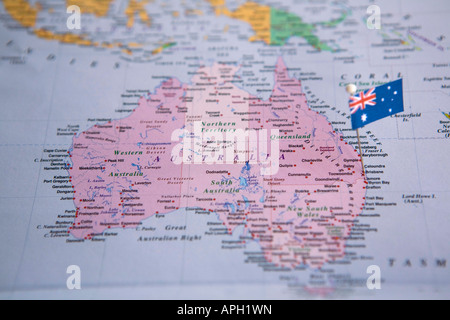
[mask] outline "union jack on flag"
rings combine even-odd
[[[373,88],[368,91],[364,92],[360,92],[360,94],[355,96],[351,96],[350,99],[351,99],[350,104],[351,114],[355,114],[359,109],[364,110],[368,104],[370,106],[375,106],[376,104],[375,100],[376,100],[375,88]]]

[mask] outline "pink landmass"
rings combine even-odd
[[[344,255],[346,237],[350,234],[353,222],[364,206],[366,184],[359,155],[332,127],[325,117],[311,110],[308,106],[300,81],[290,78],[284,63],[280,58],[274,71],[275,85],[270,100],[264,101],[251,95],[235,85],[237,67],[217,64],[200,69],[189,85],[182,84],[175,79],[164,82],[154,93],[140,99],[138,108],[127,118],[96,126],[74,138],[71,154],[73,163],[70,173],[76,193],[77,218],[69,231],[74,237],[90,239],[112,228],[134,228],[153,215],[171,213],[182,207],[215,212],[230,234],[240,227],[242,241],[258,241],[268,262],[290,268],[303,264],[318,268],[328,261],[341,259]],[[172,141],[172,133],[177,129],[192,129],[196,121],[201,121],[204,129],[214,128],[205,132],[205,139],[201,145],[205,149],[214,146],[225,146],[210,140],[217,130],[240,129],[244,130],[279,129],[280,159],[278,172],[270,176],[261,176],[261,164],[247,164],[245,155],[240,155],[235,164],[212,164],[177,163],[171,152],[181,141]]]

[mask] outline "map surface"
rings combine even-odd
[[[369,1],[229,1],[92,0],[3,0],[0,5],[1,135],[0,143],[2,178],[0,185],[1,230],[0,237],[0,298],[175,298],[264,299],[371,298],[450,298],[448,213],[449,175],[446,167],[450,150],[450,86],[449,35],[446,26],[450,5],[445,1],[380,1],[381,29],[367,28]],[[362,156],[359,152],[356,132],[352,130],[345,86],[354,82],[362,91],[403,77],[405,112],[361,128]],[[67,267],[76,265],[81,269],[82,290],[67,290]],[[69,30],[67,7],[74,5],[81,9],[80,30]],[[381,290],[370,290],[366,285],[373,265],[381,271]]]

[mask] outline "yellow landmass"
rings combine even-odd
[[[250,24],[255,32],[255,36],[252,37],[248,40],[253,41],[263,41],[267,44],[271,44],[271,8],[254,2],[247,2],[240,7],[234,12],[229,11],[225,6],[220,8],[220,14],[222,14],[238,20],[244,21]],[[225,2],[218,0],[210,0],[210,1],[220,3]],[[216,13],[217,15],[217,8]]]
[[[173,47],[172,46],[176,43],[170,42],[162,44],[160,46],[152,51],[152,55],[156,55],[161,53],[162,52],[167,48]],[[173,41],[173,39],[170,40]]]
[[[87,39],[83,36],[81,35],[77,35],[70,33],[56,34],[50,31],[43,29],[37,29],[33,31],[36,35],[36,36],[42,39],[49,40],[56,40],[62,43],[67,43],[88,46],[94,46],[94,43]]]
[[[162,52],[163,51],[163,47],[162,46],[158,48],[153,50],[152,53],[152,55],[156,55]]]
[[[43,9],[38,2],[35,6],[31,6],[26,0],[3,0],[4,5],[5,9],[9,14],[10,16],[24,27],[35,27],[38,13]]]
[[[94,42],[88,39],[86,35],[78,35],[71,33],[64,33],[58,34],[48,30],[42,29],[35,29],[33,31],[36,36],[41,39],[57,41],[61,43],[72,44],[84,46],[96,47],[109,49],[118,48],[122,48],[123,50],[127,50],[127,53],[132,51],[129,49],[123,47],[125,47],[122,43],[118,42],[113,43],[105,42]],[[141,46],[140,44],[136,43],[130,43],[127,47],[135,48]]]
[[[226,0],[208,0],[209,3],[214,7],[225,6],[226,4]]]
[[[111,4],[114,0],[66,0],[66,3],[67,7],[72,5],[76,5],[80,8],[82,13],[94,14],[94,15],[98,17],[102,17],[106,16],[109,10],[109,8]]]
[[[110,49],[114,48],[114,45],[110,43],[105,43],[107,42],[103,43],[102,43],[101,47],[105,48]]]
[[[126,45],[130,48],[139,48],[143,46],[139,43],[133,42],[131,42]]]
[[[88,35],[83,34],[79,35],[68,32],[66,33],[57,33],[41,28],[36,28],[37,15],[42,9],[41,5],[37,3],[33,6],[26,0],[3,0],[5,9],[11,17],[24,27],[33,28],[33,33],[39,38],[46,40],[50,40],[57,41],[62,43],[71,44],[109,49],[120,48],[122,52],[132,56],[133,53],[132,48],[139,48],[143,45],[135,42],[131,42],[125,45],[119,42],[110,43],[108,42],[94,42],[88,38]],[[106,16],[109,10],[110,4],[115,0],[66,0],[66,5],[78,5],[83,13],[90,13],[100,17]],[[130,0],[129,5],[125,12],[129,19],[127,26],[131,28],[134,24],[135,15],[137,15],[141,21],[149,26],[151,25],[151,21],[144,7],[147,4],[152,0]],[[153,54],[159,54],[166,48],[166,44],[152,51]],[[54,9],[50,8],[48,12],[52,13]]]
[[[204,14],[202,10],[194,9],[188,9],[185,11],[185,15],[188,16],[202,16]]]
[[[228,11],[227,7],[226,9],[226,0],[208,0],[208,1],[215,10],[216,15],[221,15],[225,12],[223,11]]]
[[[128,18],[127,25],[128,29],[134,26],[135,18],[136,15],[138,15],[142,23],[146,24],[148,26],[152,25],[151,24],[151,20],[147,13],[145,9],[145,5],[146,5],[151,1],[149,0],[130,0],[129,4],[125,12]]]

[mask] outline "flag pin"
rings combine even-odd
[[[365,175],[365,169],[363,160],[363,156],[360,139],[359,129],[360,128],[356,129],[358,142],[360,157],[361,157],[361,161],[363,173],[364,177]],[[357,90],[357,86],[354,84],[348,84],[346,88],[347,93],[351,96],[353,96],[356,94]]]
[[[357,86],[354,84],[348,84],[346,88],[347,93],[351,94],[349,95],[354,95],[357,91]]]
[[[356,85],[352,84],[347,85],[346,90],[350,94],[349,105],[351,115],[352,127],[357,133],[359,149],[361,157],[361,162],[363,156],[361,148],[359,129],[369,124],[387,117],[391,117],[396,114],[404,111],[403,92],[403,83],[402,79],[399,79],[380,86],[370,88],[366,90],[356,93],[357,89]],[[364,163],[363,165],[363,172],[364,170]]]

